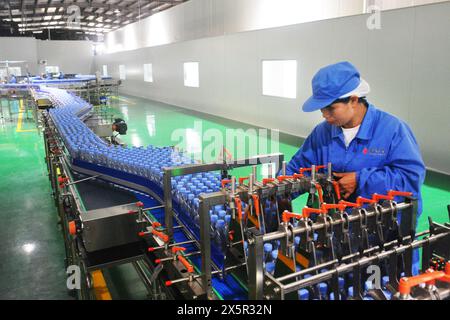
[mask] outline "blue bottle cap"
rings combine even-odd
[[[244,249],[247,250],[248,246],[248,245],[247,241],[244,241]]]
[[[215,225],[218,220],[218,216],[214,214],[213,213],[210,217],[210,218],[211,223],[214,227]]]
[[[321,295],[324,296],[326,295],[328,290],[328,286],[327,283],[319,283],[319,290]]]
[[[217,220],[216,224],[216,228],[219,229],[223,229],[225,225],[225,221],[222,219],[218,219],[220,220]]]
[[[231,215],[226,214],[228,215],[225,216],[225,220],[227,224],[229,224],[231,220]]]
[[[299,245],[300,241],[300,237],[298,236],[297,235],[294,239],[295,244],[296,246]]]
[[[224,210],[220,210],[218,213],[219,217],[223,219],[226,215],[226,211]]]
[[[382,279],[382,286],[385,287],[386,287],[386,286],[389,282],[389,276],[383,276]]]
[[[278,250],[273,250],[271,254],[273,259],[275,259],[273,260],[277,259],[278,255]]]
[[[351,297],[353,296],[354,292],[353,287],[352,286],[348,288],[348,296]]]
[[[264,246],[264,251],[265,253],[269,253],[271,252],[273,247],[271,243],[265,243]]]
[[[298,289],[299,299],[302,300],[308,300],[309,298],[309,291],[306,289],[300,289],[299,291]]]
[[[342,277],[338,277],[338,283],[339,289],[343,289],[345,284],[345,279]]]
[[[272,273],[274,271],[275,267],[275,263],[273,262],[267,262],[265,266],[267,272]]]

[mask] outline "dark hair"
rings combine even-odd
[[[351,97],[350,95],[349,97],[337,99],[330,104],[331,105],[335,103],[348,103],[350,101]],[[366,97],[358,97],[358,103],[360,103],[364,104],[366,108],[368,107],[368,103],[366,99]]]

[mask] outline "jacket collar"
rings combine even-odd
[[[372,104],[369,104],[367,111],[356,136],[358,138],[364,140],[368,140],[372,138],[373,132],[373,128],[375,115],[377,110],[376,109]],[[341,127],[336,126],[332,125],[331,127],[332,133],[332,138],[337,138],[335,137],[343,136],[343,132]]]

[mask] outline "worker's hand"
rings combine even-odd
[[[333,174],[337,179],[341,192],[343,198],[346,199],[352,194],[354,193],[357,187],[356,174],[356,172],[346,172],[342,173],[333,173]]]

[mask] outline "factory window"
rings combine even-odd
[[[126,78],[126,69],[125,65],[119,65],[119,76],[120,80],[125,80]]]
[[[144,81],[147,82],[153,82],[153,73],[152,64],[144,64]]]
[[[59,73],[59,67],[57,66],[45,66],[45,72],[48,73]]]
[[[105,77],[109,76],[108,75],[108,69],[107,65],[103,65],[102,68],[103,74],[101,74]]]
[[[297,74],[297,60],[268,60],[262,61],[263,91],[263,95],[296,99]]]
[[[199,87],[199,63],[197,62],[187,62],[185,63],[184,64],[184,85],[188,87]]]
[[[10,75],[19,76],[21,76],[21,67],[9,67],[8,70]]]

